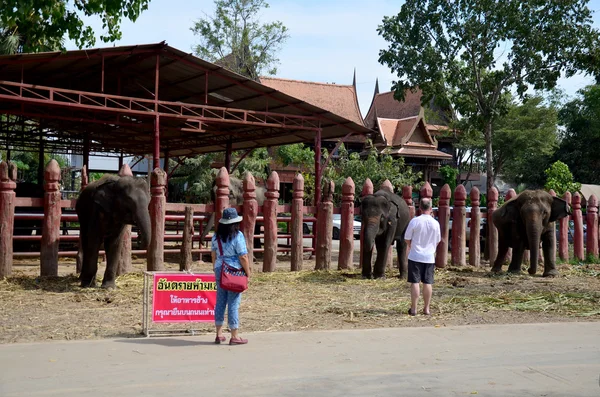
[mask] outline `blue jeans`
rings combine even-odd
[[[217,299],[215,309],[215,326],[223,326],[226,307],[228,308],[228,325],[230,330],[239,329],[239,305],[240,307],[242,293],[230,292],[219,287],[221,267],[216,267],[217,295]]]

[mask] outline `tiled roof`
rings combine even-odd
[[[360,125],[365,125],[359,108],[356,90],[353,85],[345,85],[321,83],[268,77],[260,77],[260,83],[264,85],[329,111],[348,120],[352,121]]]
[[[406,157],[428,158],[447,159],[449,160],[452,159],[452,155],[442,152],[436,149],[426,149],[407,147],[403,147],[399,149],[395,149],[391,150],[390,154],[397,154]]]

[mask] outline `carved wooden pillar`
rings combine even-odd
[[[465,207],[466,201],[466,190],[462,184],[459,184],[455,190],[454,195],[453,221],[452,230],[452,264],[456,266],[466,266],[466,256],[465,252],[466,248],[466,211]]]
[[[429,199],[431,200],[433,192],[429,182],[425,182],[425,184],[421,187],[420,192],[420,200],[423,199]],[[419,208],[417,211],[417,215],[421,215],[421,212]]]
[[[480,204],[480,193],[478,187],[473,187],[470,192],[471,204],[470,232],[469,245],[469,265],[476,267],[480,266],[480,227],[481,223]]]
[[[486,243],[488,247],[488,256],[490,264],[493,265],[494,261],[495,261],[498,254],[498,232],[493,222],[493,212],[497,210],[498,196],[498,191],[494,186],[488,191],[487,200],[487,217],[488,237]]]
[[[214,211],[215,211],[215,223],[214,228],[216,232],[218,225],[221,218],[223,210],[229,207],[229,189],[230,181],[229,174],[226,168],[222,167],[219,171],[216,178],[216,182],[217,188]]]
[[[338,265],[338,269],[349,269],[353,268],[354,245],[354,209],[355,185],[351,177],[347,177],[342,186],[341,222],[340,244],[339,248]]]
[[[394,240],[388,249],[387,258],[386,268],[391,271],[393,264],[393,248]],[[391,183],[387,178],[382,184],[380,188],[389,191],[390,193],[394,193],[393,187]]]
[[[329,270],[331,263],[331,255],[333,224],[333,194],[335,186],[333,181],[330,181],[326,186],[322,196],[323,200],[319,205],[318,216],[318,222],[317,222],[319,229],[317,237],[317,249],[315,270]]]
[[[371,179],[367,178],[364,183],[361,193],[361,197],[365,198],[364,197],[368,195],[372,195],[374,193],[374,189]],[[361,212],[361,216],[362,222],[361,221],[360,242],[360,257],[362,262],[364,248],[364,231],[363,225],[364,227],[366,221]],[[362,263],[359,265],[362,266]]]
[[[181,251],[180,260],[180,271],[188,271],[191,269],[192,261],[192,250],[194,231],[194,223],[193,218],[194,212],[192,207],[186,205],[185,210],[185,215],[184,226],[183,230]]]
[[[569,226],[570,215],[559,220],[559,255],[560,259],[566,262],[569,260],[569,244],[568,240]],[[563,198],[570,207],[571,205],[571,192],[565,192]]]
[[[132,261],[131,257],[132,249],[132,242],[131,235],[132,225],[126,225],[123,231],[121,236],[122,240],[121,251],[119,255],[119,260],[116,272],[117,277],[118,276],[131,272],[132,268]],[[121,177],[128,176],[133,177],[132,172],[128,164],[123,164],[118,174]]]
[[[292,219],[292,226],[291,233],[292,237],[291,242],[291,271],[297,271],[302,270],[303,260],[303,208],[304,186],[304,179],[301,173],[298,173],[295,177],[293,183],[293,188],[292,211],[291,215]]]
[[[276,266],[278,242],[277,239],[277,208],[279,196],[280,182],[278,174],[273,170],[267,181],[267,191],[265,194],[266,198],[263,206],[264,224],[264,246],[263,269],[264,272],[271,272],[275,271]]]
[[[409,208],[409,214],[411,220],[415,215],[415,209],[414,204],[412,198],[412,186],[403,186],[402,191],[402,196]]]
[[[255,179],[251,173],[247,172],[243,181],[243,187],[244,191],[243,196],[244,200],[243,205],[243,219],[241,227],[246,240],[246,244],[248,252],[248,257],[251,268],[254,266],[254,243],[253,245],[254,238],[254,233],[257,215],[258,213],[258,204],[256,198],[256,188]]]
[[[52,159],[45,168],[44,178],[45,184],[44,207],[44,217],[42,229],[42,235],[40,259],[41,261],[41,276],[58,276],[58,253],[60,233],[61,207],[61,194],[59,189],[60,173],[60,168],[56,160]]]
[[[82,173],[81,178],[81,190],[83,190],[89,183],[89,178],[86,165],[83,165],[81,173]]]
[[[159,271],[164,270],[164,243],[165,221],[165,211],[166,203],[165,192],[166,174],[161,168],[156,168],[152,171],[151,178],[151,199],[149,207],[150,211],[152,235],[150,241],[147,254],[147,271]]]
[[[1,161],[0,164],[0,279],[12,275],[13,253],[13,234],[14,224],[15,202],[16,195],[15,194],[16,183],[14,181],[16,178],[16,168],[10,166],[7,162]]]
[[[588,198],[586,219],[587,223],[587,232],[586,251],[588,256],[592,256],[597,259],[599,254],[598,239],[598,198],[593,194]]]
[[[516,191],[513,189],[509,189],[505,195],[505,202],[509,201],[517,196]],[[509,248],[505,259],[506,262],[510,263],[512,258],[512,248]],[[529,254],[526,249],[524,252],[524,258],[527,257],[527,261],[529,261]]]
[[[577,191],[573,196],[572,200],[573,202],[573,210],[574,232],[574,257],[579,260],[585,260],[584,250],[583,225],[583,220],[581,206],[581,196]]]
[[[448,259],[449,228],[450,212],[450,208],[449,206],[451,194],[451,190],[448,184],[445,184],[440,191],[440,198],[438,208],[438,218],[440,226],[441,241],[437,248],[436,259],[436,267],[440,268],[444,268],[447,263]]]

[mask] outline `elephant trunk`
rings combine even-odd
[[[379,230],[379,217],[372,217],[362,221],[361,229],[363,234],[363,246],[361,262],[362,272],[363,277],[368,278],[372,278],[372,255],[376,237]]]
[[[538,222],[533,221],[527,223],[526,226],[527,239],[529,244],[530,256],[530,266],[528,272],[532,275],[536,274],[539,257],[539,253],[541,236],[542,229],[541,220]]]
[[[149,246],[151,237],[151,224],[150,219],[149,212],[147,208],[139,208],[135,215],[135,222],[137,226],[139,231],[141,244],[143,249],[145,249]]]

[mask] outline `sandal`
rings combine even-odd
[[[224,342],[226,341],[226,337],[224,336],[217,336],[215,339],[215,344],[221,344],[219,343]]]
[[[409,307],[408,314],[411,316],[416,316],[416,312],[413,312]]]
[[[240,337],[234,338],[232,337],[230,340],[229,344],[232,345],[236,345],[247,344],[248,342],[248,340]]]
[[[423,315],[430,316],[431,314],[432,313],[423,311]]]

